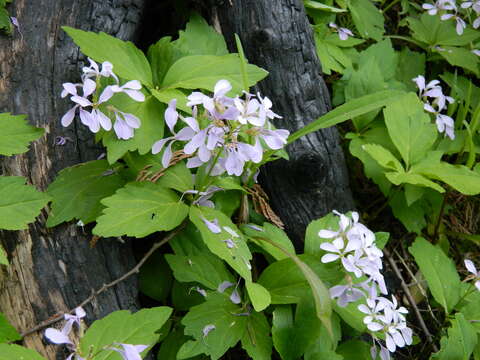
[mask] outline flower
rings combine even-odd
[[[142,360],[142,358],[140,354],[142,352],[150,346],[146,345],[135,345],[119,343],[120,344],[114,344],[118,346],[119,347],[110,347],[109,349],[113,350],[117,352],[121,355],[123,360]]]
[[[454,19],[456,22],[456,31],[458,35],[462,35],[465,28],[466,28],[466,24],[464,20],[460,18],[457,14],[445,14],[441,16],[441,20],[443,20]]]
[[[334,286],[328,290],[332,299],[338,298],[337,302],[340,307],[346,307],[350,302],[354,302],[358,300],[363,297],[364,297],[364,293],[358,288],[353,285],[355,284],[350,284],[346,285],[340,285]]]
[[[455,137],[454,128],[454,120],[450,117],[448,115],[440,114],[438,110],[437,110],[431,105],[427,103],[424,104],[424,109],[429,112],[434,114],[436,116],[435,120],[437,127],[438,131],[441,133],[445,133],[445,135],[449,137],[452,141]]]
[[[80,307],[76,307],[74,315],[68,314],[64,315],[65,320],[67,320],[62,329],[60,330],[53,328],[46,328],[45,335],[48,340],[55,344],[64,344],[72,346],[73,344],[69,337],[72,327],[76,324],[80,329],[81,323],[81,319],[86,316],[84,309]]]
[[[128,140],[134,136],[134,129],[138,129],[140,127],[141,123],[140,119],[133,115],[134,114],[125,113],[119,110],[115,110],[115,116],[116,120],[114,124],[114,130],[118,138],[121,139]]]
[[[477,270],[474,264],[471,260],[465,259],[464,262],[465,266],[469,272],[473,274],[473,278],[475,279],[475,286],[480,292],[480,271],[477,271]]]
[[[340,40],[347,40],[349,36],[352,36],[353,37],[354,35],[349,29],[341,27],[332,22],[330,22],[329,25],[329,27],[333,29],[333,31],[337,32],[339,36]]]

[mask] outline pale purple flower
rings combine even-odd
[[[259,112],[260,106],[260,102],[250,94],[246,93],[246,100],[241,99],[237,97],[234,100],[234,105],[239,110],[239,114],[237,119],[239,123],[246,125],[247,123],[251,124],[255,126],[263,126],[266,120],[265,115],[262,119]]]
[[[216,218],[211,221],[207,220],[206,218],[202,218],[202,220],[209,230],[211,232],[215,234],[221,233],[222,231],[219,225],[218,224],[218,219],[216,219]]]
[[[479,49],[476,49],[472,50],[472,53],[476,55],[476,56],[480,56],[480,50]]]
[[[235,284],[228,281],[224,281],[218,286],[217,291],[221,293],[222,293],[227,289],[235,285]]]
[[[122,356],[122,360],[142,360],[142,358],[140,354],[150,346],[148,345],[139,345],[125,344],[121,343],[119,344],[114,344],[119,347],[110,347],[109,349],[117,352]]]
[[[122,92],[128,95],[129,97],[138,102],[142,102],[146,99],[145,98],[144,94],[140,91],[142,87],[141,83],[137,80],[131,80],[121,86],[115,85],[109,87],[113,93],[120,93]]]
[[[234,230],[227,226],[223,226],[223,229],[228,233],[234,238],[238,238],[239,236]]]
[[[438,0],[431,4],[426,3],[422,5],[423,9],[427,10],[428,14],[431,15],[436,15],[438,11],[446,10],[448,11],[452,10],[456,10],[456,5],[454,0]]]
[[[349,29],[341,27],[332,22],[330,22],[329,25],[329,27],[333,29],[333,31],[337,32],[339,36],[340,40],[347,40],[349,36],[350,37],[352,37],[355,35]]]
[[[66,322],[61,330],[53,328],[46,328],[45,335],[48,340],[55,344],[65,344],[70,347],[74,344],[69,337],[72,327],[76,324],[80,329],[81,325],[81,319],[85,317],[86,315],[85,311],[81,307],[77,307],[74,312],[74,315],[68,314],[64,315]]]
[[[462,35],[465,28],[466,28],[466,24],[464,20],[457,15],[459,14],[445,14],[441,16],[441,20],[445,20],[454,19],[456,22],[456,31],[458,35]]]
[[[138,129],[141,124],[140,119],[133,115],[134,114],[125,113],[121,111],[117,110],[115,113],[116,120],[113,127],[116,134],[119,139],[128,140],[134,136],[134,129]]]
[[[83,75],[83,79],[87,79],[93,77],[110,77],[114,78],[117,84],[118,84],[119,81],[117,76],[113,73],[113,66],[110,62],[106,61],[102,63],[102,67],[100,71],[98,64],[90,58],[88,58],[90,65],[89,67],[83,67],[82,70],[84,74]]]
[[[229,298],[232,303],[237,304],[241,303],[241,298],[239,293],[237,289],[235,288]]]
[[[480,271],[477,271],[477,270],[474,264],[471,260],[467,259],[465,259],[464,262],[465,266],[469,272],[473,274],[475,279],[475,286],[480,292]]]
[[[431,105],[427,103],[424,104],[424,109],[428,112],[429,112],[435,115],[436,119],[435,120],[437,127],[438,131],[441,133],[445,133],[445,135],[449,137],[452,141],[455,137],[454,128],[454,120],[450,117],[446,115],[442,114],[438,111]]]
[[[192,289],[194,290],[204,297],[207,297],[207,293],[205,289],[200,288],[200,287],[197,286]]]
[[[226,243],[227,248],[232,249],[236,247],[236,246],[235,242],[231,239],[227,239],[225,240],[221,240]]]
[[[464,1],[461,5],[462,8],[466,9],[471,7],[477,14],[480,13],[480,0],[476,0],[474,1]]]
[[[202,329],[203,337],[206,337],[212,330],[216,329],[216,326],[212,324],[209,324],[207,325]]]
[[[194,200],[192,204],[206,207],[213,208],[215,207],[214,203],[210,199],[214,194],[216,192],[224,190],[225,189],[215,186],[210,186],[205,190],[207,191],[202,192],[195,190],[188,190],[183,193],[185,194],[187,193],[196,194],[200,196],[195,200]]]
[[[273,150],[278,150],[284,147],[287,143],[287,139],[290,134],[288,130],[282,129],[274,129],[274,130],[263,128],[258,128],[256,131],[258,133],[258,137],[262,138],[265,142],[268,147]],[[251,130],[254,132],[255,130]]]
[[[329,289],[330,297],[334,299],[338,298],[337,302],[340,307],[346,307],[349,303],[354,302],[365,296],[364,293],[353,284],[349,284],[347,285],[336,285]]]
[[[210,97],[199,92],[194,92],[187,97],[188,101],[187,106],[203,105],[213,119],[224,120],[235,120],[239,114],[239,110],[234,105],[234,100],[225,95],[233,88],[228,80],[220,80],[215,84],[213,97]]]

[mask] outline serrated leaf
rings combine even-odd
[[[80,350],[82,357],[92,353],[96,354],[95,360],[118,360],[118,353],[111,350],[103,350],[117,343],[154,346],[160,335],[157,331],[161,328],[170,316],[172,312],[172,308],[163,306],[147,309],[143,309],[133,314],[128,311],[123,310],[114,312],[100,320],[95,321],[88,329],[80,341]]]
[[[184,31],[180,30],[179,33],[179,38],[173,42],[173,45],[183,53],[190,55],[223,55],[228,54],[226,43],[222,35],[216,32],[214,28],[209,26],[207,22],[198,14],[194,13],[190,18]]]
[[[110,196],[119,188],[123,186],[126,182],[118,175],[117,170],[111,167],[106,160],[96,160],[77,165],[61,170],[54,182],[49,185],[47,192],[52,198],[51,210],[47,222],[47,227],[52,227],[64,222],[74,219],[80,220],[85,224],[92,222],[101,214],[101,210],[105,207],[99,202],[104,198]]]
[[[219,79],[227,79],[232,85],[231,93],[235,94],[239,94],[243,88],[242,82],[243,78],[240,69],[241,64],[238,54],[229,54],[224,56],[201,55],[196,55],[184,57],[175,62],[168,71],[161,85],[165,88],[203,89],[213,91],[215,85]],[[254,65],[247,65],[248,85],[252,86],[269,74],[264,70]]]
[[[11,230],[21,230],[26,228],[28,223],[33,222],[40,212],[41,209],[50,201],[50,197],[46,194],[38,191],[31,185],[25,185],[26,178],[16,176],[0,176],[0,229]]]
[[[338,222],[339,223],[338,217],[332,213],[330,213],[320,219],[312,221],[307,227],[306,231],[304,252],[309,255],[316,256],[319,258],[323,251],[320,248],[320,244],[328,240],[319,237],[319,230],[330,230],[337,231],[339,228]]]
[[[153,87],[152,73],[147,59],[142,51],[137,48],[134,44],[128,41],[123,41],[119,39],[102,32],[98,33],[90,32],[72,28],[67,26],[61,28],[74,40],[75,44],[79,46],[82,52],[97,62],[109,61],[113,66],[113,72],[120,77],[129,80],[138,80],[143,84],[150,87]]]
[[[267,319],[263,313],[254,312],[248,317],[246,329],[241,340],[242,348],[246,350],[249,356],[254,360],[270,360],[272,355],[272,340],[270,336],[270,325]]]
[[[269,306],[271,302],[271,298],[270,294],[267,289],[266,289],[261,285],[257,283],[250,282],[246,282],[246,289],[255,311],[260,312]]]
[[[5,315],[1,313],[0,314],[0,343],[12,342],[17,341],[22,339],[22,338],[15,328],[9,323]]]
[[[193,182],[193,178],[191,172],[186,166],[185,162],[182,161],[172,167],[168,168],[165,173],[156,183],[164,187],[176,190],[183,193],[188,190],[192,190],[194,186]]]
[[[237,305],[232,303],[227,295],[215,293],[208,293],[205,303],[192,307],[184,317],[181,322],[185,327],[185,334],[191,336],[205,345],[205,353],[215,360],[220,358],[229,348],[235,346],[242,337],[245,331],[247,324],[247,316],[238,316],[238,314],[245,313],[243,309]],[[210,326],[210,331],[206,332],[207,326]]]
[[[118,94],[109,101],[121,111],[135,115],[141,122],[140,128],[135,130],[135,136],[127,140],[118,139],[114,131],[106,132],[103,136],[102,140],[107,150],[107,159],[111,165],[125,155],[129,151],[137,150],[142,155],[150,152],[153,144],[157,141],[163,138],[164,130],[164,117],[165,105],[159,102],[153,97],[147,96],[145,101],[140,103],[134,101],[124,94]]]
[[[289,257],[282,251],[268,242],[260,240],[259,238],[265,238],[273,241],[284,248],[288,252],[295,255],[295,249],[293,244],[286,234],[283,230],[269,223],[264,223],[262,227],[258,227],[260,231],[253,229],[248,226],[242,226],[242,230],[249,238],[253,242],[269,254],[276,260],[281,260]]]
[[[430,122],[430,118],[424,111],[422,103],[414,93],[409,93],[397,99],[398,101],[390,103],[384,110],[385,121],[390,137],[401,155],[407,167],[424,158],[428,150],[431,148],[437,137],[437,130],[435,125]]]
[[[26,115],[12,115],[9,113],[0,113],[0,155],[10,156],[16,154],[20,154],[28,151],[28,147],[31,142],[41,137],[44,133],[44,129],[34,127],[28,124],[26,120]]]
[[[190,209],[190,219],[201,232],[203,240],[212,253],[224,260],[238,273],[247,281],[251,281],[251,270],[250,260],[253,258],[242,234],[226,215],[219,211],[205,207],[200,207],[192,206]],[[221,233],[214,233],[208,228],[203,219],[210,221],[217,219],[221,229]],[[225,226],[237,233],[238,237],[234,237],[224,230]],[[234,244],[232,248],[228,247],[227,239],[233,240]]]
[[[405,196],[403,192],[396,192],[389,200],[389,204],[392,210],[394,215],[405,227],[408,231],[413,232],[420,234],[422,230],[426,225],[425,215],[426,215],[425,211],[422,206],[421,202],[419,201],[413,203],[409,206],[407,204]]]
[[[212,254],[206,253],[195,255],[178,255],[166,254],[165,257],[171,269],[173,270],[175,279],[181,282],[197,282],[206,287],[212,290],[217,290],[220,284],[225,281],[235,283],[235,279],[227,269],[222,261]]]
[[[163,188],[157,184],[149,182],[136,182],[128,184],[124,187],[120,189],[112,196],[102,200],[102,204],[106,206],[101,216],[97,220],[97,224],[93,231],[94,234],[105,237],[126,235],[136,237],[143,237],[158,231],[167,231],[172,229],[181,224],[188,214],[188,206],[181,202],[179,196],[171,190]]]
[[[470,51],[462,47],[445,46],[443,50],[438,53],[447,60],[447,62],[454,66],[459,66],[463,68],[472,72],[477,75],[480,73],[478,68],[479,64],[479,60],[478,56],[474,54]]]
[[[432,359],[447,360],[469,360],[478,342],[478,337],[474,327],[467,321],[461,313],[457,313],[454,320],[452,320],[452,326],[448,330],[448,336],[443,336],[440,341],[441,345],[440,351],[432,356]]]
[[[446,313],[450,312],[458,302],[460,290],[460,280],[454,264],[450,258],[437,246],[433,245],[419,236],[408,250],[414,257],[416,262],[424,276],[428,284],[430,291],[437,302],[442,305]]]
[[[7,345],[9,344],[0,344],[0,360],[45,360],[47,360],[35,351],[15,344]]]

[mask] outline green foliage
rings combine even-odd
[[[451,359],[466,360],[470,359],[478,340],[478,336],[473,325],[468,322],[461,313],[457,313],[454,320],[451,321],[452,325],[448,330],[448,336],[444,336],[440,341],[441,345],[440,351],[433,356],[432,359],[447,360]]]
[[[104,318],[93,323],[82,338],[80,342],[80,353],[85,357],[89,354],[95,354],[95,360],[116,360],[119,354],[107,348],[117,343],[132,344],[139,344],[152,346],[161,334],[157,332],[167,320],[172,313],[172,309],[168,307],[155,307],[157,308],[143,309],[133,314],[128,311],[117,311],[110,314]]]
[[[0,314],[0,346],[2,342],[3,343],[12,342],[16,341],[21,340],[21,336],[20,335],[17,331],[8,321],[5,315],[1,313]]]
[[[438,303],[442,305],[446,313],[450,312],[458,302],[460,297],[460,280],[454,264],[440,248],[431,244],[426,240],[422,238],[417,238],[413,244],[409,249],[426,280],[432,295]]]
[[[44,133],[44,129],[38,128],[28,125],[25,115],[12,115],[9,113],[0,113],[0,155],[4,155],[8,156],[16,154],[20,154],[28,151],[29,143],[41,137]]]
[[[182,193],[188,190],[192,190],[194,186],[193,182],[193,178],[190,170],[186,167],[185,162],[180,162],[172,167],[168,168],[164,175],[159,179],[158,184],[163,187],[173,189],[178,191]]]
[[[23,360],[45,360],[45,358],[40,355],[35,351],[15,344],[0,344],[0,360],[10,360],[14,359]]]
[[[352,17],[352,19],[359,33],[365,38],[371,38],[376,40],[380,40],[384,32],[384,19],[382,14],[371,1],[365,0],[347,0],[347,5]]]
[[[198,228],[202,236],[204,242],[212,253],[216,255],[222,259],[247,281],[251,281],[251,269],[250,260],[253,258],[242,234],[227,216],[216,210],[204,207],[196,207],[194,206],[190,208],[190,219],[194,225]],[[204,219],[211,221],[218,220],[219,225],[223,230],[219,233],[212,233],[204,222]],[[236,245],[232,248],[227,247],[225,240],[230,238]],[[224,228],[225,226],[237,233],[238,237],[232,237]]]
[[[172,289],[173,277],[168,265],[163,254],[157,251],[141,266],[139,274],[139,288],[142,293],[158,301],[165,301],[169,295]]]
[[[106,160],[96,160],[70,167],[60,171],[55,180],[49,186],[47,192],[52,198],[51,209],[47,223],[47,226],[52,227],[57,225],[74,219],[80,220],[85,224],[92,222],[100,215],[104,206],[99,202],[104,198],[111,196],[117,189],[122,187],[125,183],[118,173],[118,168],[110,166]]]
[[[93,230],[94,234],[105,237],[128,235],[126,236],[142,237],[158,231],[165,231],[170,230],[179,225],[185,219],[188,214],[188,206],[181,202],[179,196],[171,190],[150,182],[133,182],[118,190],[113,196],[104,199],[100,202],[107,208],[103,209],[103,213],[97,220],[97,225]]]
[[[11,230],[18,230],[25,229],[28,223],[33,222],[40,211],[50,200],[49,196],[36,190],[32,185],[25,185],[26,178],[17,176],[0,176],[0,229]]]

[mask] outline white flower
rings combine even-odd
[[[473,274],[475,281],[475,286],[480,292],[480,271],[477,271],[477,270],[474,264],[471,260],[465,259],[464,262],[465,266],[469,272]]]
[[[122,360],[142,360],[140,353],[144,351],[144,350],[148,348],[148,345],[136,345],[126,344],[120,343],[122,344],[115,344],[121,348],[114,347],[108,348],[117,352],[122,356]]]
[[[346,285],[340,285],[334,286],[329,289],[331,299],[339,298],[337,302],[339,306],[343,307],[347,306],[350,302],[354,302],[358,300],[364,296],[363,292],[352,284]]]
[[[429,112],[435,115],[435,120],[437,127],[438,131],[441,133],[445,133],[445,135],[449,137],[452,141],[455,137],[454,128],[454,120],[450,117],[447,115],[442,114],[431,105],[429,103],[425,103],[424,105],[424,109]]]

